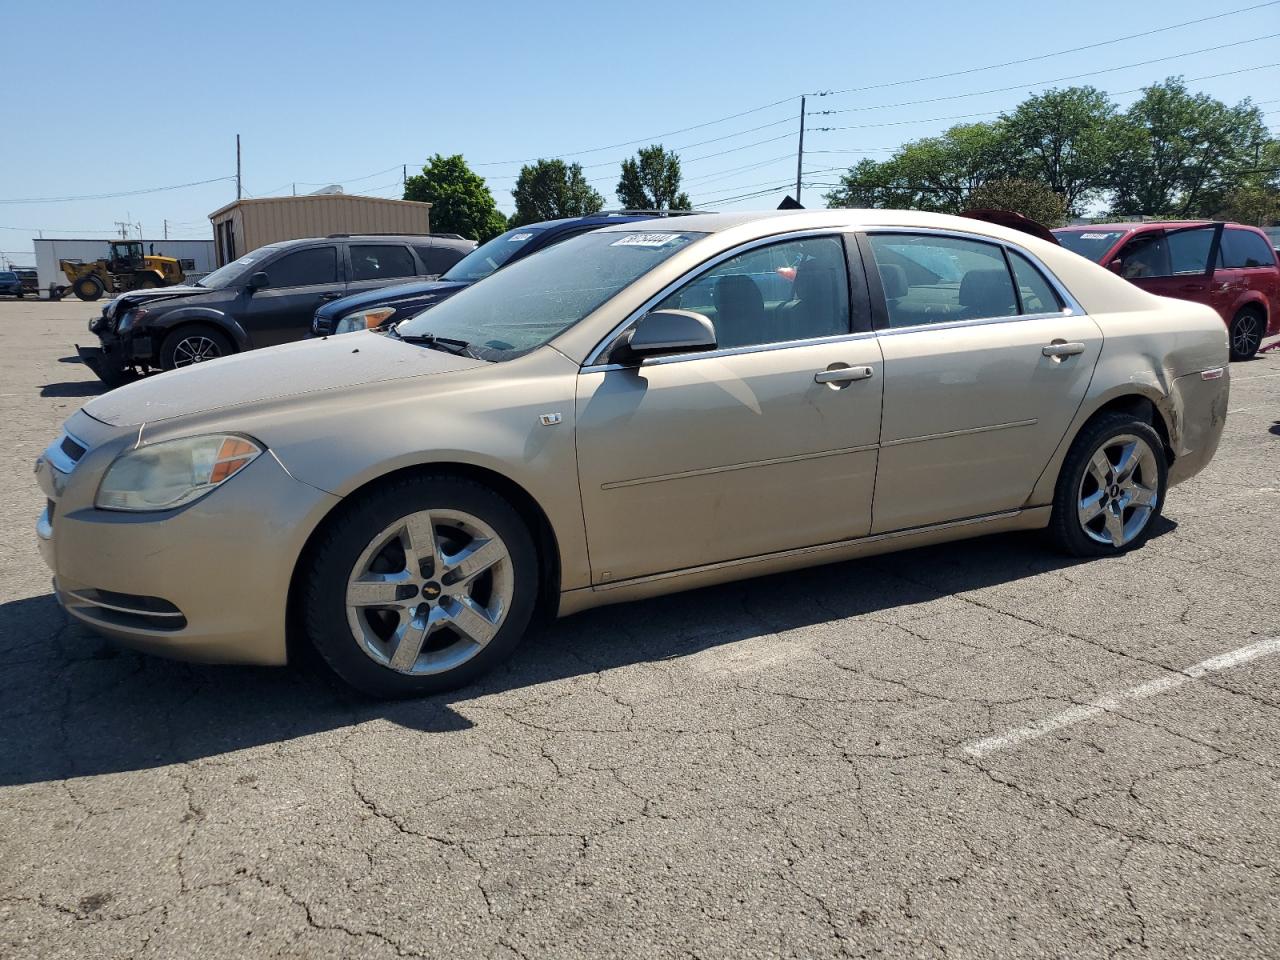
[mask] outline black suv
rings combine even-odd
[[[315,311],[323,302],[417,278],[437,277],[475,248],[476,243],[454,236],[334,235],[324,238],[294,240],[264,246],[202,278],[193,285],[134,291],[110,300],[88,326],[99,337],[100,347],[76,347],[82,359],[108,386],[116,386],[152,368],[168,370],[228,354],[305,338]]]

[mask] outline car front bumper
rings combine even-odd
[[[70,473],[61,473],[48,453],[37,462],[37,479],[48,500],[35,528],[40,552],[53,572],[56,598],[73,619],[128,646],[167,657],[217,663],[282,664],[287,660],[286,614],[294,567],[310,532],[338,498],[293,479],[270,453],[260,457],[225,485],[187,507],[161,513],[128,513],[95,509],[92,500],[105,465],[91,450]]]

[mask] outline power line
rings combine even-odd
[[[1280,32],[1163,57],[1098,70],[1039,81],[1021,83],[979,91],[895,103],[872,105],[832,110],[816,111],[811,115],[831,115],[936,103],[955,100],[1060,82],[1085,78],[1183,58],[1207,52],[1212,52],[1279,37]]]
[[[1106,40],[1044,54],[951,72],[830,91],[816,92],[813,96],[834,96],[899,86],[941,79],[946,79],[1043,60],[1141,38],[1189,26],[1196,25],[1276,5],[1280,0],[1270,0],[1266,2],[1227,11],[1218,14],[1186,21]]]
[[[113,199],[174,190],[234,180],[234,175],[187,183],[113,193],[60,197],[0,199],[0,204],[45,203],[55,203],[105,199]]]

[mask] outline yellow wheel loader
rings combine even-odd
[[[87,262],[62,259],[58,265],[68,280],[69,289],[81,300],[95,301],[105,293],[115,293],[180,284],[186,279],[177,258],[144,254],[142,241],[113,241],[110,245],[110,258]],[[65,286],[53,290],[55,298],[59,298],[68,290]]]

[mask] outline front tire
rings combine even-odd
[[[163,370],[172,370],[222,357],[234,352],[230,340],[221,332],[212,326],[202,325],[189,325],[173,330],[163,341],[160,353],[160,364]]]
[[[1249,360],[1257,354],[1265,332],[1265,319],[1256,309],[1246,308],[1238,313],[1229,326],[1230,360],[1235,361]]]
[[[330,668],[350,686],[378,698],[413,697],[455,689],[469,683],[507,658],[522,639],[534,610],[539,580],[537,555],[530,532],[511,503],[491,489],[468,479],[441,474],[406,478],[377,489],[343,508],[299,567],[304,586],[298,594],[305,633]]]
[[[1167,485],[1167,464],[1163,443],[1157,432],[1148,424],[1125,413],[1104,414],[1086,426],[1070,448],[1057,482],[1049,532],[1060,549],[1077,557],[1098,557],[1116,555],[1137,548],[1148,538],[1155,520],[1160,514]]]
[[[89,275],[76,279],[72,289],[77,298],[83,301],[92,302],[98,300],[103,295],[105,288],[102,282],[96,276]]]

